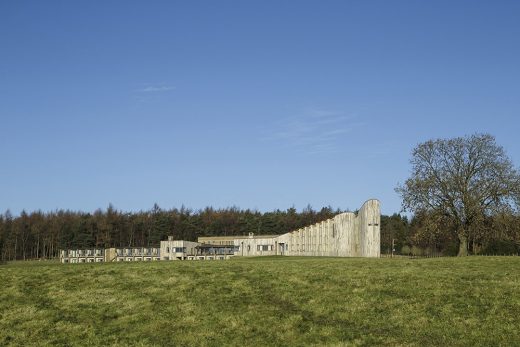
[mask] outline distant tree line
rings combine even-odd
[[[105,210],[100,210],[90,213],[61,210],[46,213],[39,211],[29,213],[22,211],[20,215],[15,217],[8,211],[0,215],[0,261],[20,259],[52,258],[57,256],[59,249],[80,248],[136,247],[157,246],[170,235],[177,239],[194,241],[200,236],[219,236],[246,235],[251,232],[258,234],[281,234],[331,218],[342,211],[326,207],[316,211],[309,206],[299,213],[295,208],[262,213],[255,210],[242,210],[236,207],[217,209],[210,207],[197,211],[184,207],[166,210],[161,208],[156,204],[151,210],[132,213],[126,213],[118,210],[111,205]]]
[[[394,214],[390,216],[381,216],[381,253],[386,254],[392,254],[392,245],[394,245],[394,254],[422,256],[454,256],[458,254],[460,242],[453,232],[453,226],[449,219],[443,218],[433,214],[420,213],[413,216],[410,220],[405,216]],[[510,213],[505,213],[487,217],[470,231],[472,236],[468,242],[468,253],[476,255],[503,255],[520,254],[520,216]]]
[[[61,210],[46,213],[39,211],[29,213],[22,211],[20,215],[15,217],[8,211],[0,215],[0,261],[20,259],[52,258],[58,256],[58,249],[80,248],[135,247],[156,246],[170,235],[176,239],[195,240],[200,236],[221,236],[246,235],[251,232],[258,234],[282,234],[331,218],[344,211],[327,207],[315,210],[309,206],[300,212],[293,208],[264,212],[234,207],[222,209],[207,208],[200,210],[185,208],[165,210],[156,205],[150,210],[132,213],[125,213],[109,205],[106,210],[100,210],[90,213]],[[410,219],[401,215],[381,216],[381,253],[390,254],[394,244],[395,254],[414,255],[457,255],[458,239],[451,231],[449,223],[435,216],[422,213],[414,216]],[[520,253],[520,217],[513,214],[501,214],[487,219],[478,225],[470,241],[469,249],[471,254],[509,254]]]

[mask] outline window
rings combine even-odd
[[[166,253],[167,253],[171,252],[169,251],[169,247],[166,247]]]

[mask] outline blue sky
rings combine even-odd
[[[400,200],[393,188],[408,177],[410,153],[414,146],[429,139],[459,136],[480,132],[492,133],[518,167],[520,163],[519,128],[520,94],[520,1],[17,1],[0,1],[0,211],[72,209],[90,211],[112,205],[125,211],[147,210],[157,203],[164,208],[186,206],[194,208],[235,206],[262,210],[330,206],[354,210],[369,198],[380,198],[384,214],[400,211]]]

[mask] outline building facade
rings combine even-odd
[[[82,263],[105,262],[105,249],[95,248],[93,249],[84,249],[62,250],[60,252],[60,261],[63,263]]]
[[[380,257],[380,204],[378,200],[373,199],[365,202],[357,213],[350,212],[338,214],[334,218],[281,235],[258,236],[251,234],[246,237],[236,237],[233,242],[236,247],[235,256],[262,256],[271,255],[294,256],[318,256],[341,257]],[[210,239],[214,243],[219,241],[218,237]]]
[[[380,257],[380,204],[378,200],[372,199],[365,202],[357,213],[348,212],[339,214],[328,220],[287,233],[279,235],[255,235],[251,233],[246,236],[233,236],[199,237],[198,242],[179,240],[174,240],[172,236],[160,243],[160,248],[145,248],[141,247],[76,250],[62,250],[60,254],[61,263],[78,263],[124,261],[192,260],[223,260],[231,257],[266,256],[278,255],[283,256],[317,256],[340,257]]]
[[[159,254],[160,250],[159,248],[137,247],[132,247],[130,248],[111,248],[103,249],[99,248],[89,249],[83,249],[61,250],[60,253],[60,261],[63,263],[84,263],[101,262],[124,261],[155,261],[160,260]]]

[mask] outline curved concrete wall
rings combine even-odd
[[[268,239],[258,239],[261,241],[249,241],[243,238],[240,245],[235,240],[235,245],[256,250],[260,244],[267,245],[273,244],[273,252],[259,254],[253,251],[247,255],[268,255],[313,256],[365,257],[380,257],[380,205],[378,200],[373,199],[365,202],[357,214],[348,212],[340,214],[331,219],[278,236]],[[240,251],[237,255],[243,255]]]

